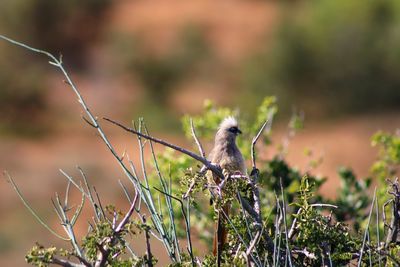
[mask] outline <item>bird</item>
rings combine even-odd
[[[214,146],[209,155],[209,159],[211,163],[220,167],[226,177],[233,174],[237,174],[246,175],[246,170],[245,163],[242,155],[236,143],[237,136],[242,133],[238,126],[237,120],[233,117],[226,117],[220,124],[216,133],[215,138]],[[213,248],[214,256],[216,256],[218,260],[218,266],[220,266],[220,257],[223,247],[227,241],[227,230],[223,222],[223,217],[229,215],[230,209],[230,204],[224,204],[217,212],[217,216],[218,218],[215,226]],[[210,184],[218,185],[223,181],[220,177],[210,171],[207,176]],[[221,214],[221,210],[224,214]]]

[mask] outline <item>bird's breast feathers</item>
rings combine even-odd
[[[244,161],[242,156],[239,151],[239,153],[232,154],[228,154],[221,158],[221,160],[219,163],[220,167],[230,172],[230,173],[239,172],[245,175],[246,173]]]

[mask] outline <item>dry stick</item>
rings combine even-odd
[[[262,224],[262,219],[259,190],[257,185],[258,181],[259,171],[256,165],[256,159],[255,146],[258,140],[268,124],[268,122],[272,122],[272,113],[270,113],[267,119],[260,128],[256,136],[253,138],[251,148],[252,168],[251,176],[254,178],[251,180],[251,184],[253,191],[254,209],[247,208],[246,210],[254,210],[255,214],[254,218],[255,218],[257,223],[261,226]],[[272,239],[266,232],[264,235],[267,242],[268,250],[272,253],[274,250],[274,245]],[[246,202],[245,201],[242,204],[244,207]],[[263,231],[260,228],[258,232]],[[270,125],[269,128],[270,130]]]
[[[258,132],[256,136],[253,138],[251,148],[251,152],[252,164],[253,168],[256,168],[256,164],[255,147],[256,143],[264,130],[268,123],[268,120],[266,120],[261,127]]]
[[[145,142],[147,142],[147,139],[143,142],[141,137],[139,135],[135,137],[137,137],[139,145],[140,156],[140,160],[142,168],[143,178],[145,181],[145,187],[140,183],[140,187],[144,189],[143,194],[147,201],[147,206],[150,212],[151,216],[151,220],[153,224],[157,230],[160,234],[163,240],[166,240],[163,243],[167,251],[169,256],[175,261],[177,260],[175,252],[172,247],[171,248],[172,243],[169,238],[162,219],[162,214],[158,213],[154,203],[153,196],[150,191],[145,161],[144,156],[144,150]],[[143,120],[141,117],[139,120],[138,132],[142,133],[141,132],[143,124]],[[135,124],[132,125],[135,127]]]
[[[8,172],[4,172],[4,174],[13,187],[19,197],[23,203],[24,205],[28,210],[36,219],[39,223],[43,226],[51,233],[62,240],[66,241],[70,241],[70,238],[66,238],[62,236],[57,233],[46,224],[41,218],[33,209],[28,203],[23,196],[18,187]]]
[[[288,234],[287,228],[286,213],[286,206],[285,199],[283,191],[282,178],[280,180],[281,193],[282,199],[282,209],[284,224],[285,233],[286,241],[286,251],[289,262],[289,267],[293,266],[292,261],[291,250],[290,250]]]
[[[400,222],[399,209],[400,211],[400,194],[398,181],[397,179],[393,182],[389,180],[388,183],[390,183],[391,187],[392,187],[392,191],[388,191],[388,194],[393,195],[393,198],[384,204],[384,209],[386,205],[392,203],[392,207],[391,212],[392,213],[390,225],[387,226],[389,230],[387,236],[385,245],[386,249],[391,243],[396,243],[397,241],[400,230],[399,228]],[[383,209],[384,221],[386,221],[385,214],[385,209],[384,211]]]
[[[94,263],[95,267],[100,267],[105,265],[108,259],[109,254],[111,253],[110,249],[114,246],[116,241],[117,241],[117,237],[123,229],[125,225],[129,222],[129,220],[132,215],[136,205],[138,197],[138,193],[137,190],[135,193],[135,197],[127,213],[121,221],[115,228],[111,236],[111,237],[104,239],[106,240],[102,241],[109,244],[98,244],[99,252],[96,262]]]
[[[378,200],[377,198],[375,202],[376,212],[375,210],[376,214],[376,227],[377,243],[377,248],[379,252],[380,250],[380,242],[379,225],[379,211]],[[379,267],[381,267],[381,257],[378,257],[378,259]]]
[[[254,238],[251,242],[246,252],[247,257],[248,257],[254,248],[257,244],[261,237],[263,229],[262,230],[257,232]]]
[[[196,134],[195,128],[193,122],[193,121],[194,120],[190,119],[191,132],[196,144],[198,147],[200,153],[203,158],[207,158],[205,156],[205,154],[204,150]]]
[[[194,262],[195,264],[193,253],[191,237],[190,230],[190,219],[186,213],[185,212],[182,200],[155,187],[153,187],[154,189],[163,194],[179,202],[181,207],[182,214],[184,218],[186,226],[186,231],[188,243],[188,251],[191,258],[192,264],[194,266],[195,266]]]
[[[190,151],[176,145],[172,144],[160,139],[144,134],[133,129],[125,126],[111,119],[107,118],[103,118],[103,119],[116,125],[128,132],[132,133],[136,135],[160,144],[173,149],[184,154],[185,154],[202,163],[211,171],[222,179],[225,179],[224,175],[219,167],[211,163],[206,159]],[[242,198],[241,200],[246,211],[255,219],[257,223],[262,224],[261,218],[255,210],[248,202],[248,201]],[[272,253],[273,249],[273,243],[271,239],[267,233],[264,234],[268,244],[268,248]]]
[[[224,179],[224,176],[221,170],[217,166],[212,164],[206,159],[190,151],[176,145],[172,144],[160,139],[144,134],[133,129],[125,126],[111,119],[104,117],[103,119],[116,125],[128,132],[132,133],[136,135],[144,138],[171,148],[184,154],[185,154],[202,163],[209,169],[216,174],[219,178]]]
[[[242,237],[235,226],[232,221],[223,209],[221,209],[222,214],[228,222],[232,227],[234,231],[238,237],[239,239],[245,247],[247,252],[249,247],[246,242]],[[255,257],[250,253],[249,252],[249,256],[253,259],[254,263],[258,266],[262,266],[260,265],[262,264],[257,262]]]
[[[131,204],[130,208],[125,216],[121,221],[117,227],[116,226],[115,232],[118,233],[122,230],[125,225],[129,222],[129,220],[133,213],[135,209],[138,197],[138,193],[136,190],[135,195],[133,202]]]
[[[201,155],[204,159],[206,159],[204,150],[196,134],[195,128],[192,119],[190,119],[191,132],[195,142],[198,148]],[[188,198],[193,189],[196,184],[196,176],[190,185],[187,191],[184,195],[183,197],[184,199]],[[200,171],[200,173],[204,173],[207,168],[204,165]]]
[[[255,145],[265,128],[268,122],[268,120],[266,120],[261,127],[258,132],[256,136],[253,138],[251,148],[251,152],[252,164],[253,170],[252,168],[251,176],[253,176],[252,184],[253,190],[254,205],[254,209],[256,212],[258,216],[258,221],[261,221],[261,217],[260,200],[259,191],[257,186],[259,171],[256,166]]]
[[[58,59],[50,53],[39,49],[34,48],[1,35],[0,34],[0,38],[14,44],[25,48],[36,53],[43,54],[51,58],[50,64],[60,69],[66,79],[65,83],[70,86],[78,98],[78,101],[81,105],[88,116],[90,120],[86,120],[90,125],[97,129],[102,139],[113,155],[115,157],[125,173],[131,180],[137,181],[136,177],[132,176],[132,175],[126,167],[116,152],[103,131],[100,125],[98,124],[97,117],[94,116],[89,109],[84,100],[66,71],[62,65],[62,58]],[[201,162],[208,168],[221,178],[223,178],[222,171],[216,166],[209,163],[206,159],[202,158],[191,152],[175,146],[168,146],[192,157]],[[252,208],[250,205],[248,212],[252,213]],[[145,138],[145,134],[141,136]],[[152,139],[156,142],[160,141]]]
[[[148,266],[151,267],[153,266],[152,259],[152,255],[150,241],[150,237],[148,227],[146,227],[145,232],[146,245],[147,263]],[[143,223],[146,224],[146,220],[145,216],[141,216],[142,218]]]
[[[54,257],[51,261],[51,263],[57,265],[65,267],[81,267],[90,266],[92,265],[80,264],[74,263],[66,260],[55,258]]]
[[[376,186],[375,188],[372,203],[368,218],[368,220],[364,235],[362,246],[360,252],[358,264],[357,266],[359,267],[361,266],[364,249],[365,244],[367,236],[369,229],[370,222],[371,220],[372,212],[374,207],[376,195]]]
[[[388,224],[386,218],[385,209],[386,211],[386,206],[387,206],[392,202],[395,200],[391,199],[387,201],[383,204],[382,209],[382,219],[385,227],[387,227],[389,229],[393,228]],[[386,246],[389,244],[386,242],[385,246]]]
[[[185,154],[202,163],[209,169],[218,176],[222,179],[226,179],[225,178],[221,170],[218,166],[214,165],[207,160],[207,159],[200,156],[194,153],[179,146],[172,144],[160,139],[144,134],[131,128],[125,126],[111,119],[104,117],[103,119],[114,124],[127,131],[136,135],[160,144],[173,149],[184,154]],[[248,208],[249,206],[244,205]]]
[[[141,184],[136,177],[132,175],[132,174],[124,164],[106,135],[105,134],[101,126],[98,122],[98,118],[93,115],[85,101],[77,88],[68,73],[63,66],[62,58],[57,59],[55,56],[48,52],[38,49],[31,47],[27,45],[4,36],[0,34],[0,39],[7,41],[17,46],[19,46],[39,54],[45,55],[51,59],[48,63],[56,67],[61,71],[65,78],[65,83],[70,86],[73,91],[78,99],[79,103],[89,118],[87,121],[91,126],[95,128],[110,151],[128,178],[134,183]],[[171,257],[170,250],[166,247],[169,245],[168,240],[163,239],[163,242],[168,251],[169,256]],[[147,206],[150,204],[145,202]],[[172,256],[172,260],[176,261],[175,260]],[[140,196],[144,198],[143,194]]]
[[[277,215],[275,219],[275,236],[273,244],[274,244],[273,257],[273,267],[278,266],[278,265],[280,261],[280,252],[281,234],[280,227],[281,229],[282,215],[281,217],[282,211],[281,206],[278,197],[275,192],[276,205],[277,211]],[[278,236],[279,234],[279,238],[278,240]],[[278,247],[277,245],[278,243]]]
[[[176,231],[175,216],[170,197],[166,195],[164,195],[168,210],[168,214],[171,224],[172,231],[171,232],[171,236],[172,240],[175,245],[176,249],[177,257],[181,262],[181,253],[180,249],[179,242]],[[149,142],[150,146],[150,150],[153,158],[154,165],[156,170],[162,187],[165,192],[169,190],[171,190],[166,183],[166,182],[161,172],[154,149],[153,142],[151,141]],[[143,122],[144,129],[146,134],[149,135],[149,132],[145,124]],[[159,213],[162,217],[161,207]],[[175,249],[173,252],[175,253]]]
[[[100,215],[99,209],[97,205],[94,200],[92,193],[87,177],[82,168],[78,166],[79,167],[77,167],[82,177],[87,191],[86,195],[89,200],[89,202],[91,203],[95,216],[95,220],[96,218],[97,222],[100,222]]]
[[[62,204],[57,193],[56,194],[56,203],[58,207],[59,213],[59,215],[62,219],[62,225],[65,231],[69,237],[72,245],[76,253],[79,257],[82,257],[82,252],[79,246],[73,229],[73,225],[70,223],[73,221],[70,221]],[[82,209],[84,202],[83,203],[79,209],[79,206],[77,211]]]

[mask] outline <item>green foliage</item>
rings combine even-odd
[[[366,219],[367,215],[366,213],[362,213],[370,204],[371,200],[367,192],[370,187],[371,183],[371,178],[360,180],[356,179],[355,175],[351,169],[343,167],[339,169],[339,176],[341,183],[340,189],[334,203],[336,205],[341,208],[335,210],[335,215],[338,221],[346,221],[351,222],[351,224],[357,232],[362,229],[360,227],[362,222]]]
[[[380,131],[375,134],[372,138],[372,145],[378,147],[379,147],[379,158],[373,165],[371,171],[380,181],[384,181],[384,180],[394,176],[397,170],[400,163],[400,138],[399,133],[394,135],[386,133]]]
[[[114,234],[114,230],[112,222],[109,218],[96,223],[92,228],[91,226],[87,235],[82,239],[82,247],[85,252],[85,258],[91,262],[96,262],[100,250],[105,250],[109,251],[107,262],[110,266],[116,267],[135,266],[142,266],[146,261],[146,257],[130,257],[125,259],[126,255],[128,235],[132,238],[145,231],[149,231],[151,228],[149,225],[132,220],[124,226],[124,228],[116,235]],[[122,216],[123,214],[117,211],[112,206],[108,206],[107,209],[111,216],[112,215],[118,214]],[[114,256],[118,254],[118,258]]]
[[[363,247],[371,248],[362,260],[363,264],[369,264],[369,254],[373,261],[378,260],[378,250],[376,233],[370,229],[370,240],[364,245],[361,232],[365,231],[368,207],[372,201],[368,193],[371,185],[371,178],[358,180],[350,168],[339,168],[341,183],[336,200],[326,200],[318,191],[327,179],[311,175],[311,171],[303,172],[292,167],[285,159],[285,153],[280,150],[269,159],[257,157],[257,166],[259,170],[258,186],[260,190],[262,226],[249,214],[242,210],[242,204],[237,199],[237,195],[241,194],[241,200],[254,205],[253,188],[247,179],[228,179],[224,184],[224,201],[217,197],[212,197],[206,188],[207,178],[198,171],[203,167],[190,158],[170,149],[166,149],[153,157],[153,169],[148,173],[149,183],[148,197],[156,199],[158,213],[167,230],[166,237],[175,233],[181,239],[187,235],[185,218],[181,205],[188,205],[185,215],[189,215],[191,234],[210,244],[215,224],[215,211],[228,204],[231,209],[229,221],[224,218],[223,222],[228,232],[228,244],[223,249],[221,257],[221,266],[247,266],[248,262],[275,262],[288,261],[285,257],[287,248],[292,248],[291,259],[294,266],[320,266],[332,261],[333,266],[342,266],[348,264]],[[131,219],[119,233],[115,234],[114,222],[124,215],[112,206],[107,206],[106,210],[111,218],[105,217],[91,226],[81,245],[84,251],[84,257],[91,262],[95,262],[102,248],[108,251],[107,266],[141,266],[150,265],[147,256],[128,255],[128,237],[135,239],[137,235],[157,230],[154,223],[142,223]],[[240,146],[245,158],[250,160],[250,146],[252,138],[257,132],[261,123],[267,119],[272,120],[277,110],[275,98],[265,98],[257,113],[250,119],[239,118],[243,134]],[[213,136],[221,120],[227,116],[240,114],[228,108],[218,108],[212,102],[206,101],[204,114],[193,117],[193,123],[200,141],[212,142]],[[394,135],[379,133],[373,137],[373,144],[381,147],[377,165],[384,165],[373,175],[395,174],[387,170],[397,166],[400,147],[398,137]],[[47,248],[36,246],[28,254],[26,258],[29,263],[38,266],[47,266],[56,257],[77,257],[76,250],[61,251],[53,247]],[[295,114],[288,124],[288,138],[292,138],[303,126],[302,116]],[[393,258],[382,258],[388,266],[393,265],[398,257],[398,245],[391,243],[386,252]],[[192,266],[192,257],[182,252],[178,260],[174,260],[169,266]],[[275,144],[278,148],[284,145],[272,143],[269,130],[260,139],[259,145],[264,148]],[[186,137],[192,139],[189,115],[181,120]],[[201,261],[203,266],[215,266],[216,257],[208,253]],[[166,194],[174,196],[178,199],[185,194],[190,186],[194,186],[187,199],[182,202],[169,199]],[[260,235],[252,251],[246,256],[247,249],[254,240],[256,234]],[[267,236],[274,237],[272,254]],[[377,224],[377,231],[383,234],[382,224]],[[155,265],[158,256],[154,254],[151,260]],[[152,190],[152,188],[162,189],[164,193]],[[198,148],[193,145],[193,152]]]
[[[346,263],[352,258],[347,256],[349,251],[355,251],[359,246],[357,239],[351,236],[348,227],[341,222],[334,222],[332,215],[325,216],[318,212],[316,208],[310,205],[310,201],[313,197],[314,193],[313,188],[314,184],[309,181],[307,177],[303,177],[301,181],[298,200],[293,204],[301,210],[294,216],[297,220],[297,226],[296,230],[297,234],[296,238],[292,245],[307,249],[308,253],[313,253],[316,257],[314,259],[301,254],[295,259],[296,265],[309,266],[321,266],[323,260],[327,255],[328,251],[331,255],[334,266],[340,266]]]
[[[151,143],[157,139],[145,136],[137,132],[142,163],[142,180],[138,176],[132,163],[129,169],[109,142],[96,119],[92,119],[95,127],[133,185],[136,195],[134,201],[130,197],[127,188],[121,184],[130,204],[129,212],[125,215],[112,206],[103,208],[96,190],[97,202],[93,197],[91,188],[83,171],[79,168],[85,187],[79,185],[72,177],[61,171],[69,180],[63,205],[58,195],[53,203],[56,212],[68,237],[59,236],[37,215],[24,198],[12,178],[8,174],[8,179],[28,210],[54,235],[70,243],[72,247],[70,251],[36,245],[26,255],[27,262],[37,266],[46,266],[53,264],[68,266],[74,265],[72,258],[87,266],[154,266],[158,259],[151,252],[150,235],[161,241],[174,266],[195,266],[200,259],[194,256],[191,238],[194,229],[203,232],[203,225],[191,223],[191,208],[202,214],[206,222],[215,223],[215,216],[210,216],[196,192],[204,192],[203,186],[207,184],[220,222],[229,230],[228,243],[217,256],[205,255],[203,266],[214,266],[216,261],[221,261],[223,266],[259,266],[272,263],[276,266],[302,266],[341,265],[350,264],[353,259],[358,259],[360,265],[381,265],[381,260],[386,266],[397,265],[399,247],[397,235],[389,235],[383,247],[379,238],[371,235],[371,216],[376,208],[376,232],[378,237],[380,229],[377,202],[374,194],[363,236],[353,232],[342,221],[335,221],[334,212],[327,216],[316,207],[342,208],[325,204],[324,198],[316,191],[325,180],[296,170],[285,161],[285,153],[279,153],[270,159],[257,158],[258,170],[254,164],[250,175],[234,176],[224,174],[224,180],[216,187],[210,182],[204,182],[204,173],[197,170],[202,166],[192,167],[192,162],[182,158],[176,158],[170,150],[156,157]],[[368,196],[366,191],[371,181],[359,182],[350,169],[340,169],[343,182],[337,202],[345,207],[336,217],[354,216],[357,223],[365,211]],[[398,137],[388,134],[377,133],[372,142],[382,147],[375,172],[379,176],[395,174],[395,167],[399,162],[400,149]],[[274,98],[265,98],[255,117],[254,123],[249,119],[243,121],[244,142],[239,143],[246,158],[250,158],[249,151],[243,148],[249,145],[261,121],[272,120],[277,110]],[[95,216],[89,220],[89,230],[80,243],[77,239],[74,230],[76,220],[81,214],[86,198],[91,203]],[[393,219],[389,230],[397,234],[399,217],[400,195],[399,182],[390,182]],[[137,232],[145,234],[146,256],[137,256],[129,247],[127,238],[136,236]],[[68,213],[72,209],[67,201],[71,185],[77,188],[82,195],[82,200],[70,221]],[[145,142],[141,139],[146,138],[152,151],[155,174],[147,175],[143,154]],[[231,109],[219,110],[208,103],[206,112],[212,123],[217,122],[224,113],[233,114]],[[297,115],[290,120],[286,142],[302,127],[302,117]],[[175,230],[183,221],[185,228],[188,254],[183,253]],[[177,196],[177,189],[172,189],[173,179],[181,179],[182,194],[188,186],[195,186],[194,191],[188,192],[188,199]],[[82,99],[80,93],[72,87],[89,117],[94,117]],[[142,201],[151,218],[147,224],[146,216],[140,208]],[[60,62],[50,55],[65,76],[69,78]],[[263,147],[271,145],[271,140],[261,138]],[[182,217],[176,217],[175,205],[179,205]],[[265,211],[265,207],[276,204],[276,208]],[[134,220],[132,216],[135,211],[141,223]],[[225,208],[232,209],[228,217],[224,212]],[[208,131],[209,123],[205,120],[202,124]],[[140,120],[138,129],[140,133],[144,123]],[[270,203],[259,202],[258,197],[265,199]],[[168,169],[169,183],[164,177]],[[158,182],[162,190],[152,185]],[[156,192],[165,197],[165,202],[161,202],[161,197]],[[158,211],[154,200],[158,196]],[[166,208],[169,218],[162,213]],[[218,196],[225,196],[227,200],[221,200]],[[275,200],[269,198],[273,193]]]
[[[29,251],[25,258],[26,258],[27,263],[29,263],[35,266],[42,267],[50,266],[48,265],[51,263],[54,256],[57,255],[58,249],[55,247],[44,248],[44,247],[38,244],[37,244]]]

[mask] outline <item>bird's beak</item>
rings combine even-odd
[[[239,128],[237,131],[237,134],[242,134],[242,132]]]

